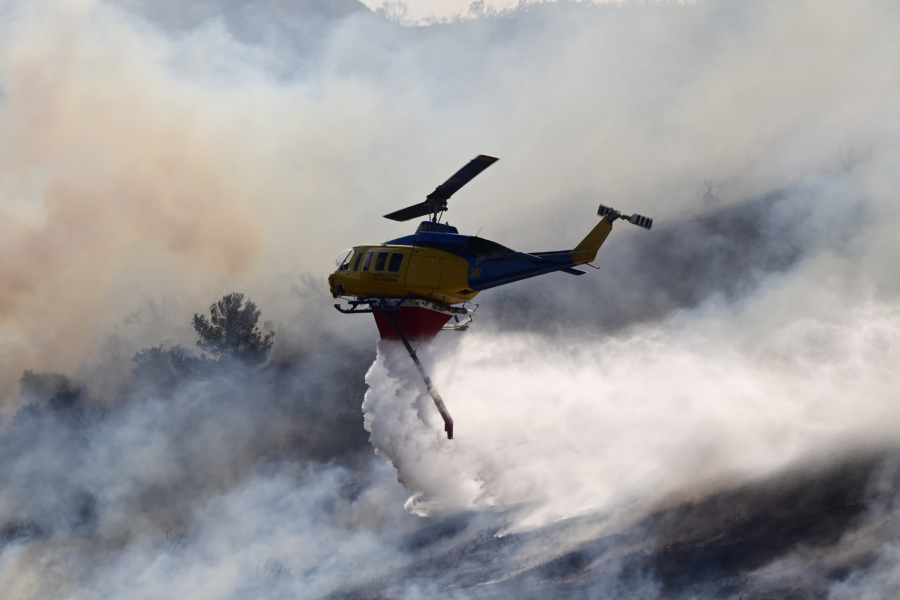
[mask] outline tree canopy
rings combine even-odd
[[[203,315],[194,314],[193,327],[200,338],[197,343],[201,348],[219,358],[237,358],[252,364],[259,364],[265,361],[273,343],[274,331],[262,332],[257,326],[261,312],[251,300],[244,301],[244,295],[240,293],[233,293],[225,296],[220,300],[210,306],[210,319]]]
[[[36,373],[31,370],[25,370],[20,380],[20,387],[23,395],[45,399],[51,408],[58,411],[76,408],[84,405],[85,399],[84,389],[74,384],[67,376],[57,373]]]
[[[135,380],[144,385],[152,385],[160,389],[174,389],[179,381],[189,376],[199,374],[207,365],[208,361],[191,356],[182,346],[175,346],[168,349],[161,345],[156,347],[141,350],[135,354],[132,360],[136,365],[134,372]]]

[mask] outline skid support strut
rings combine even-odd
[[[389,320],[419,371],[433,400],[443,419],[448,439],[453,439],[453,420],[449,413],[437,389],[432,382],[418,359],[416,353],[405,336],[393,317],[391,312],[384,313]]]

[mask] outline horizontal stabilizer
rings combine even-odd
[[[574,275],[582,275],[586,273],[586,271],[571,267],[566,268],[560,269],[560,272],[562,272]]]

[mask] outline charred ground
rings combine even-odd
[[[405,549],[419,558],[408,568],[362,588],[335,593],[334,598],[400,598],[403,589],[415,584],[437,588],[452,597],[492,599],[511,598],[737,598],[750,599],[827,597],[830,586],[874,564],[881,544],[875,538],[852,553],[840,553],[844,539],[865,531],[872,516],[868,511],[878,500],[872,481],[883,477],[885,467],[898,459],[896,453],[881,451],[858,451],[838,463],[795,470],[655,510],[626,526],[598,536],[599,515],[568,520],[527,533],[504,533],[504,516],[477,517],[462,515],[438,519],[405,539]],[[783,559],[803,555],[804,577],[778,578],[771,573]],[[567,539],[590,538],[574,547]]]

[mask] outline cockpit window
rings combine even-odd
[[[336,259],[336,265],[338,270],[347,270],[349,267],[350,260],[353,254],[353,249],[342,250],[337,256]]]
[[[354,265],[353,270],[354,272],[358,271],[363,254],[362,253],[358,253]]]
[[[363,271],[369,271],[372,260],[374,254],[375,253],[371,251],[366,254],[363,265]]]
[[[396,253],[393,253],[390,258],[388,269],[389,272],[399,272],[403,260],[404,254],[400,252]]]
[[[375,265],[373,271],[383,271],[385,267],[386,260],[389,252],[384,252],[379,252],[376,258]]]

